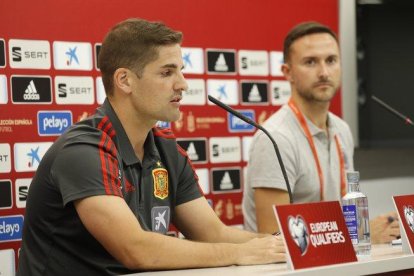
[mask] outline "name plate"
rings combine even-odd
[[[401,236],[403,248],[403,252],[414,254],[414,195],[402,195],[400,196],[393,196],[394,203],[396,207],[399,217],[401,232]],[[408,248],[407,246],[408,243]]]
[[[277,220],[283,234],[288,257],[288,267],[295,269],[306,268],[357,261],[357,259],[342,212],[340,205],[338,201],[322,202],[273,206]]]

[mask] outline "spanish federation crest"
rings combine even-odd
[[[168,173],[166,169],[162,168],[157,168],[152,171],[153,178],[154,184],[154,196],[160,199],[164,199],[168,197]]]

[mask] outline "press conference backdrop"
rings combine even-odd
[[[150,20],[161,20],[171,27],[184,32],[183,56],[189,88],[184,94],[180,119],[175,123],[159,122],[160,126],[172,128],[180,144],[187,152],[193,162],[200,180],[201,187],[215,212],[223,222],[229,225],[239,225],[243,222],[241,202],[248,148],[255,130],[207,101],[207,93],[230,105],[252,119],[261,123],[286,102],[290,95],[289,86],[280,72],[283,38],[290,28],[301,21],[317,20],[338,31],[338,2],[330,0],[259,0],[255,1],[243,0],[181,0],[177,1],[159,0],[148,1],[140,0],[88,0],[45,0],[41,1],[1,0],[0,5],[0,268],[11,272],[16,263],[20,246],[26,200],[31,180],[44,154],[56,138],[84,114],[92,114],[97,106],[104,101],[105,94],[96,60],[104,35],[115,23],[130,17],[140,17]],[[333,101],[332,111],[341,116],[341,103],[338,95]],[[172,230],[172,235],[179,235]]]

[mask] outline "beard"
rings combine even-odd
[[[325,103],[330,102],[337,92],[339,87],[339,84],[326,80],[321,80],[321,81],[314,83],[311,87],[307,88],[303,88],[299,86],[296,87],[298,93],[300,97],[309,102],[314,102]]]

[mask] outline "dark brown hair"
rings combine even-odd
[[[101,71],[103,82],[107,96],[113,95],[113,74],[119,68],[127,68],[135,72],[139,77],[142,75],[144,67],[149,63],[158,57],[158,51],[157,47],[165,45],[177,44],[181,44],[182,38],[182,33],[171,29],[161,22],[150,22],[146,20],[137,18],[132,18],[121,22],[114,26],[105,37],[98,58],[98,64]]]
[[[331,35],[337,42],[338,44],[338,39],[335,33],[328,27],[317,22],[305,22],[295,26],[294,28],[290,30],[286,37],[284,41],[284,48],[283,52],[284,56],[284,61],[285,63],[289,60],[290,56],[291,45],[298,39],[307,35],[321,33],[326,33]]]

